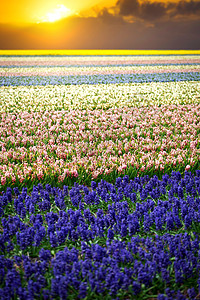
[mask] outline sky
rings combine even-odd
[[[200,0],[109,0],[27,0],[9,0],[5,1],[1,0],[0,9],[0,49],[200,49]]]

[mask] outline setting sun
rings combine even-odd
[[[65,6],[65,5],[60,4],[62,5],[57,5],[57,7],[56,8],[49,11],[42,17],[40,19],[39,23],[42,22],[55,22],[68,16],[74,13],[73,12],[73,11]]]

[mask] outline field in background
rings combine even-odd
[[[5,190],[6,186],[21,188],[25,186],[30,189],[39,182],[61,185],[72,185],[75,181],[81,184],[90,185],[91,180],[99,181],[103,179],[113,183],[118,176],[128,175],[132,178],[141,175],[157,175],[160,179],[164,173],[170,174],[173,169],[183,174],[185,170],[194,172],[199,166],[200,149],[199,145],[200,101],[200,58],[199,54],[183,55],[161,55],[162,51],[155,51],[155,55],[124,55],[118,56],[114,54],[107,56],[101,55],[87,56],[30,56],[23,56],[24,51],[18,51],[22,56],[0,56],[0,104],[1,136],[0,141],[1,149],[0,156],[1,190]]]

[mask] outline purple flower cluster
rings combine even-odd
[[[146,176],[129,180],[128,176],[116,178],[116,183],[112,184],[102,180],[98,184],[92,181],[91,188],[76,184],[70,189],[64,185],[62,190],[48,185],[44,187],[40,184],[34,187],[30,194],[25,187],[21,192],[16,188],[8,188],[0,198],[0,218],[1,222],[0,245],[0,299],[34,299],[38,298],[47,299],[81,299],[87,296],[93,299],[103,295],[111,299],[120,298],[142,299],[157,294],[159,299],[194,299],[200,290],[200,171],[196,171],[196,175],[186,172],[183,178],[179,172],[172,172],[171,176],[164,174],[161,180],[156,176],[150,178]]]

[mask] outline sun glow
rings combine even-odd
[[[73,14],[73,11],[65,6],[65,5],[60,4],[62,5],[57,5],[57,7],[56,8],[51,10],[52,11],[47,12],[45,16],[41,18],[40,19],[39,23],[44,22],[55,22],[68,16]]]

